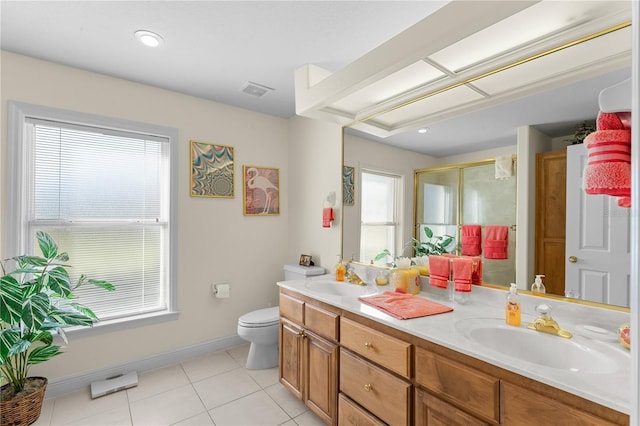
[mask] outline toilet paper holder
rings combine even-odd
[[[224,282],[220,283],[214,283],[212,286],[212,290],[214,297],[219,298],[229,298],[230,296],[230,287],[228,283]]]

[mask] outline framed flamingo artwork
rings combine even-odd
[[[255,216],[280,215],[279,202],[279,169],[256,166],[243,165],[243,183],[244,215]]]
[[[234,198],[234,151],[233,147],[211,144],[192,140],[190,148],[191,168],[190,195],[194,197],[219,197]]]

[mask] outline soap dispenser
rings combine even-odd
[[[534,282],[531,287],[531,291],[535,293],[546,293],[546,289],[543,283],[542,282],[542,278],[546,275],[536,275]]]
[[[515,283],[511,283],[510,289],[506,301],[506,324],[514,326],[521,326],[521,307],[518,294],[517,293],[517,287]]]
[[[341,282],[345,281],[346,268],[340,256],[338,254],[338,262],[335,267],[335,277],[336,281]]]

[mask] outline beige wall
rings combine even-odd
[[[2,143],[0,153],[0,174],[2,230],[6,227],[7,191],[6,161],[7,137],[7,104],[10,100],[172,127],[179,129],[178,252],[177,276],[179,320],[87,337],[72,338],[65,354],[43,365],[34,367],[31,372],[53,379],[130,362],[236,334],[237,318],[250,310],[277,304],[277,281],[283,278],[282,265],[297,260],[297,253],[305,251],[322,258],[339,252],[339,229],[321,229],[321,204],[326,192],[340,190],[340,137],[332,126],[274,117],[98,74],[83,71],[3,51],[1,58]],[[193,198],[189,196],[189,140],[195,140],[233,146],[235,150],[235,199]],[[244,217],[243,212],[241,178],[243,165],[261,165],[280,169],[281,215],[267,217]],[[211,297],[211,283],[227,280],[231,286],[231,298],[224,301]],[[0,256],[7,251],[3,232]],[[320,139],[314,139],[313,131],[320,130]],[[336,166],[322,167],[323,163],[332,161]],[[302,174],[293,180],[291,173]],[[323,147],[315,147],[322,140]]]

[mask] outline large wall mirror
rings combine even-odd
[[[528,170],[517,186],[517,208],[519,221],[514,231],[522,234],[512,241],[515,270],[527,270],[526,283],[527,289],[537,272],[533,268],[535,224],[532,208],[535,203],[535,152],[561,150],[572,144],[576,127],[584,123],[593,123],[598,113],[598,95],[601,91],[629,78],[631,74],[631,54],[626,51],[612,59],[616,66],[607,67],[605,62],[597,69],[574,80],[568,80],[533,94],[528,94],[464,114],[453,115],[386,137],[364,132],[367,127],[379,127],[387,116],[401,117],[402,113],[400,108],[345,125],[343,139],[343,165],[353,168],[355,179],[353,203],[345,204],[342,209],[343,257],[369,264],[377,249],[365,247],[371,241],[362,241],[362,226],[379,226],[381,240],[387,238],[391,228],[398,236],[394,254],[412,255],[407,243],[419,232],[422,221],[416,219],[416,203],[422,203],[416,196],[416,191],[424,191],[424,182],[414,181],[414,171],[421,169],[444,170],[451,165],[490,161],[498,157],[517,156],[517,166]],[[362,191],[381,191],[366,180],[368,175],[377,175],[397,178],[393,187],[394,206],[372,215],[370,209],[362,206]],[[467,181],[478,185],[474,188],[493,195],[493,203],[499,203],[495,198],[500,196],[499,182],[476,176]],[[421,95],[415,103],[407,102],[408,114],[414,119],[419,115],[421,108],[426,110],[429,97]],[[496,273],[485,277],[485,283],[507,286],[514,275]],[[590,49],[584,48],[575,52],[577,62],[590,63]],[[529,61],[526,66],[535,69],[537,60],[547,68],[555,62],[546,56]],[[507,68],[507,79],[519,79],[525,74]],[[497,222],[512,225],[506,218],[496,218]],[[610,285],[629,286],[628,282],[621,281]],[[616,37],[629,38],[629,33],[618,33]],[[520,191],[525,187],[531,188],[528,194]],[[582,190],[578,188],[566,188],[569,192]],[[516,252],[527,253],[525,257],[518,257]],[[503,132],[493,131],[493,127],[502,128]],[[485,133],[493,135],[493,139],[487,139]],[[368,211],[369,217],[363,217],[363,211]],[[620,31],[629,31],[624,25]],[[426,217],[424,210],[419,215]]]

